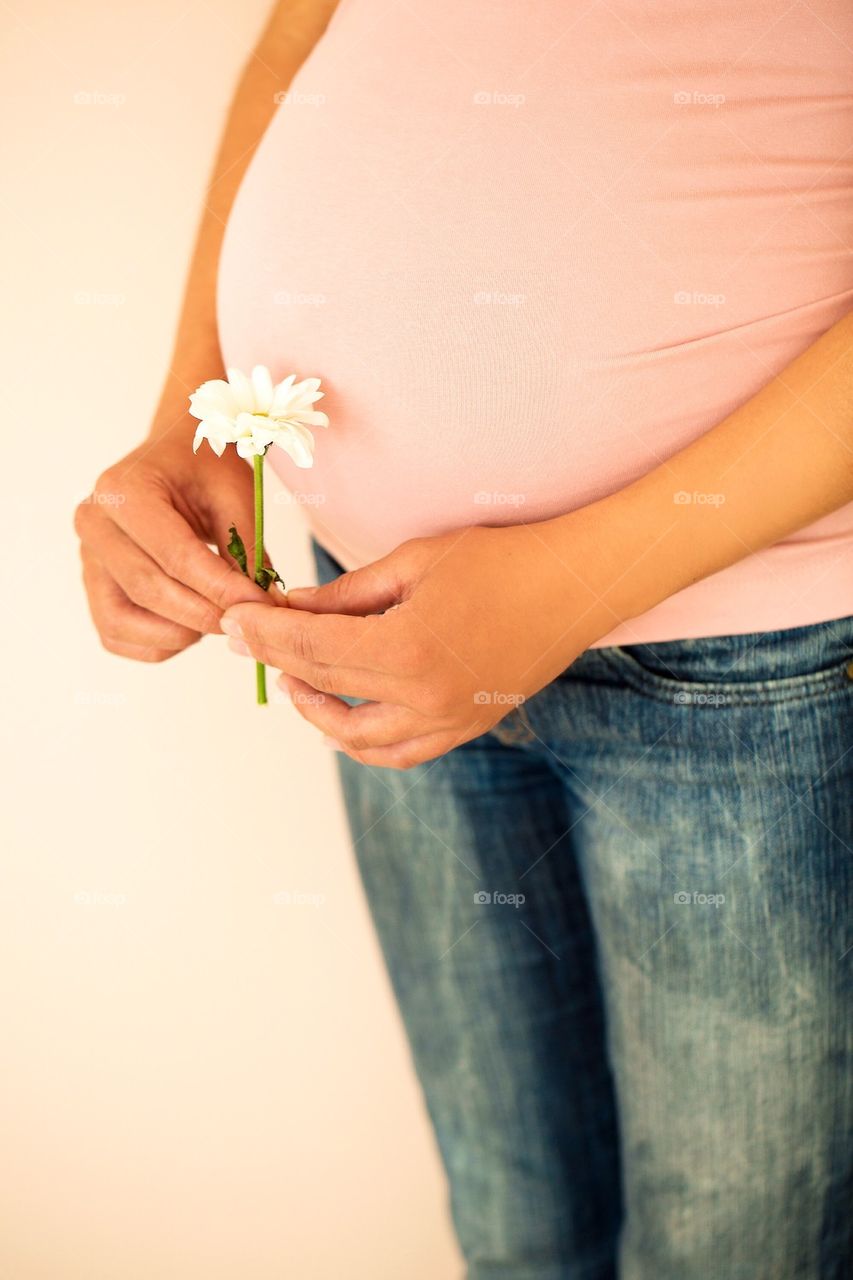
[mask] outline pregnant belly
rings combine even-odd
[[[220,269],[218,305],[221,342],[227,364],[323,377],[331,426],[319,437],[314,470],[300,472],[276,449],[269,458],[309,511],[318,536],[350,567],[387,552],[406,538],[468,524],[531,521],[559,514],[619,488],[701,434],[752,393],[849,307],[853,278],[842,240],[850,235],[849,183],[814,181],[822,162],[832,167],[849,125],[824,73],[818,125],[807,97],[786,98],[791,54],[728,107],[677,103],[658,62],[607,13],[581,23],[573,40],[544,55],[522,89],[509,78],[504,47],[479,33],[479,63],[465,68],[449,56],[447,44],[470,9],[471,35],[483,24],[476,5],[438,3],[435,23],[457,24],[438,42],[406,11],[386,14],[381,31],[350,52],[373,5],[347,0],[294,83],[255,155],[229,221]],[[512,5],[516,51],[532,63],[554,34],[545,24],[528,31],[520,6]],[[786,157],[757,164],[755,149]],[[541,14],[558,15],[563,7],[540,3]]]

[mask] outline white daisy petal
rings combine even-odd
[[[220,410],[212,409],[205,413],[203,421],[208,432],[214,432],[222,437],[227,442],[235,436],[233,419]]]
[[[261,365],[257,365],[252,369],[251,379],[254,395],[256,413],[268,414],[273,401],[274,391],[272,379],[268,367]]]
[[[288,453],[298,467],[305,469],[313,466],[313,455],[314,441],[310,431],[296,423],[290,423],[287,429],[278,433],[274,443]]]
[[[246,411],[238,413],[234,421],[234,433],[237,438],[247,435],[251,435],[254,426],[255,416],[251,413]]]
[[[197,388],[193,395],[214,400],[230,390],[229,385],[224,379],[211,379],[204,382]]]
[[[329,423],[329,419],[325,413],[318,411],[303,410],[294,416],[294,420],[304,425],[315,426],[328,427]]]
[[[264,449],[276,440],[279,431],[269,419],[264,419],[261,421],[256,420],[256,424],[253,428],[252,433],[252,438],[257,446]]]
[[[275,417],[285,416],[291,397],[293,384],[295,380],[295,375],[291,374],[284,380],[276,385],[272,402],[269,412],[270,416]]]
[[[231,368],[227,370],[229,383],[235,402],[235,406],[238,411],[252,413],[255,407],[254,389],[250,380],[241,370]]]
[[[292,395],[289,404],[289,408],[291,412],[300,409],[310,407],[317,399],[321,398],[323,393],[319,392],[314,388],[303,383],[293,388]],[[313,383],[318,380],[315,379],[305,381]]]
[[[319,388],[322,381],[318,378],[308,378],[302,380],[294,385],[293,392],[301,395],[307,393],[315,393]]]
[[[237,411],[232,391],[228,383],[222,380],[211,380],[202,384],[190,397],[190,412],[199,417],[205,417],[208,411],[216,410],[224,413],[230,417]]]
[[[189,412],[194,416],[200,419],[204,419],[208,412],[214,411],[218,406],[218,401],[212,397],[207,396],[200,392],[196,392],[189,399]]]
[[[200,420],[193,439],[193,451],[197,451],[205,439],[219,457],[228,445],[234,443],[241,458],[250,458],[264,454],[273,442],[285,450],[298,466],[305,468],[313,465],[314,439],[310,428],[328,427],[328,416],[309,407],[323,396],[318,378],[308,378],[297,382],[294,373],[275,386],[267,366],[255,365],[249,378],[240,369],[227,369],[228,381],[213,379],[201,384],[189,399],[190,413]]]

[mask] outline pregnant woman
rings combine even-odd
[[[92,614],[106,647],[127,657],[159,661],[220,630],[237,652],[274,664],[297,709],[338,751],[357,856],[449,1179],[454,1221],[472,1280],[838,1280],[851,1275],[853,704],[853,19],[846,0],[734,3],[431,0],[431,4],[281,0],[246,70],[229,117],[195,251],[172,365],[149,439],[97,482],[124,503],[83,503],[77,516]],[[251,472],[235,456],[191,455],[187,393],[224,366],[322,377],[331,424],[307,473],[273,450],[283,480],[311,511],[321,586],[294,590],[279,609],[208,546],[251,524]]]

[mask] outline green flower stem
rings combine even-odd
[[[253,459],[254,481],[254,540],[253,573],[254,580],[258,581],[259,572],[263,567],[264,523],[263,498],[263,473],[264,455],[255,455]],[[267,704],[265,665],[257,661],[256,672],[257,704],[262,705]]]

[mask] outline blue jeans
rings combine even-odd
[[[408,773],[367,768],[340,758],[355,851],[449,1181],[453,1218],[471,1280],[835,1280],[851,1276],[853,1091],[850,974],[853,957],[853,618],[784,631],[591,650],[492,731]],[[330,581],[341,569],[318,548],[319,580]]]

